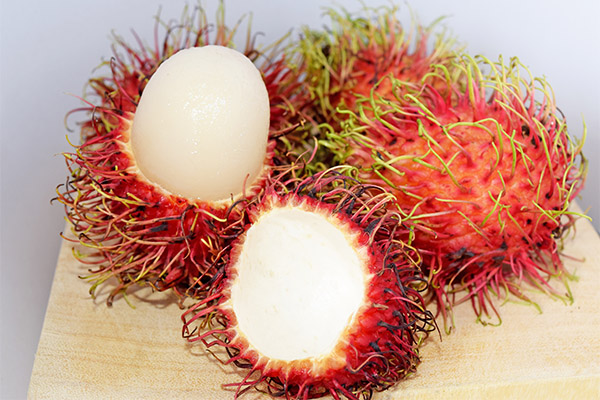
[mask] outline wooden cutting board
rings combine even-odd
[[[532,295],[544,312],[540,314],[534,307],[510,303],[500,306],[503,322],[499,327],[477,325],[469,303],[455,308],[455,329],[450,335],[432,336],[421,350],[422,362],[417,373],[388,391],[376,394],[374,399],[484,398],[600,399],[600,239],[588,220],[578,220],[575,237],[566,241],[565,253],[582,261],[564,259],[569,269],[579,277],[570,286],[576,301],[569,305],[541,294]],[[88,284],[77,277],[87,271],[71,254],[73,245],[65,242],[62,247],[30,382],[29,399],[196,399],[209,400],[232,399],[234,392],[220,388],[223,383],[239,381],[241,375],[231,368],[217,362],[200,347],[187,344],[181,337],[180,311],[172,295],[141,289],[130,296],[134,309],[121,299],[110,309],[105,305],[106,291],[93,300],[88,295]],[[265,398],[257,392],[249,392],[242,400]]]

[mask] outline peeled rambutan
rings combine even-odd
[[[478,317],[490,316],[490,309],[500,318],[492,298],[506,298],[509,293],[526,300],[525,283],[557,296],[564,296],[547,282],[551,277],[568,278],[560,257],[560,238],[573,223],[575,215],[568,207],[582,187],[585,178],[586,162],[581,153],[583,140],[579,144],[568,134],[565,120],[556,106],[552,90],[546,80],[534,77],[514,57],[507,66],[503,61],[492,62],[482,57],[462,56],[450,67],[432,66],[437,79],[446,78],[445,89],[441,92],[425,81],[419,92],[385,100],[373,94],[357,102],[357,110],[349,117],[349,129],[339,143],[344,152],[351,153],[345,162],[365,166],[359,177],[365,182],[387,186],[395,194],[408,222],[413,224],[414,246],[421,251],[433,296],[445,317],[452,306],[466,300],[471,302]],[[406,90],[401,79],[390,76],[386,84],[399,91]]]
[[[221,234],[234,239],[231,248],[223,258],[223,267],[210,294],[183,313],[183,336],[194,342],[202,342],[211,353],[225,355],[225,362],[247,370],[240,382],[224,385],[235,390],[235,397],[254,387],[276,397],[306,399],[330,395],[334,398],[368,399],[374,391],[384,390],[414,371],[419,361],[417,348],[434,326],[432,314],[425,309],[421,293],[424,288],[414,249],[395,239],[402,226],[398,216],[386,207],[394,198],[378,187],[362,185],[333,169],[309,177],[275,182],[253,204],[241,204],[243,219],[236,219]]]
[[[239,199],[251,198],[259,192],[273,164],[286,164],[281,151],[276,151],[280,138],[300,123],[299,105],[304,103],[297,78],[299,73],[287,67],[288,57],[275,47],[258,49],[250,32],[243,53],[231,49],[236,31],[225,27],[222,7],[215,26],[209,25],[202,10],[198,9],[165,27],[166,33],[163,42],[158,40],[160,23],[157,22],[154,49],[141,45],[136,50],[117,37],[109,76],[92,78],[89,82],[92,97],[80,111],[85,111],[87,119],[82,123],[81,144],[75,146],[75,152],[64,154],[70,175],[67,182],[57,188],[58,200],[65,205],[67,218],[79,243],[93,250],[79,259],[91,267],[89,279],[93,282],[90,292],[111,277],[117,277],[118,283],[108,298],[108,303],[134,283],[150,285],[160,290],[174,288],[179,293],[195,286],[197,296],[212,278],[215,262],[220,252],[219,238],[212,235],[212,227],[226,219],[231,205]]]

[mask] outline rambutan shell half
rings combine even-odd
[[[299,189],[292,193],[280,194],[271,186],[256,204],[247,208],[247,223],[233,243],[224,269],[211,294],[184,313],[184,337],[193,342],[202,342],[212,353],[218,347],[226,349],[230,357],[226,362],[250,370],[241,381],[227,385],[236,389],[236,396],[253,387],[276,396],[302,399],[329,395],[357,399],[385,389],[415,370],[418,363],[418,345],[434,327],[431,315],[423,306],[420,294],[423,282],[411,248],[393,240],[398,224],[395,214],[386,211],[384,205],[392,198],[374,187],[375,195],[366,187],[351,184],[330,189],[329,194],[315,195],[314,185],[344,179],[324,173],[297,183]],[[289,236],[280,241],[276,234]],[[256,239],[261,229],[266,233]],[[273,237],[273,244],[267,244],[269,237]],[[245,247],[261,245],[261,249]]]

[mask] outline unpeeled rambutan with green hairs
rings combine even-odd
[[[490,61],[482,57],[461,56],[452,66],[434,65],[422,88],[416,92],[408,92],[403,81],[391,75],[379,83],[391,87],[394,99],[379,97],[377,87],[357,102],[357,111],[348,114],[350,129],[337,138],[342,161],[364,167],[359,176],[363,181],[388,187],[395,195],[407,219],[413,224],[414,244],[422,253],[432,295],[445,319],[451,306],[466,301],[471,302],[478,317],[490,316],[490,309],[500,318],[492,298],[506,299],[510,293],[521,299],[529,300],[523,289],[526,283],[545,292],[570,299],[567,281],[568,276],[560,257],[560,240],[577,215],[568,208],[584,183],[586,162],[581,153],[583,140],[579,143],[569,135],[564,117],[556,106],[553,91],[545,79],[534,77],[515,57],[507,64]],[[566,295],[548,283],[552,276],[563,280],[566,290]],[[440,91],[428,83],[429,77],[445,80],[446,88]]]
[[[446,37],[443,32],[437,34],[435,40],[430,40],[438,21],[425,28],[416,22],[409,29],[405,28],[398,18],[398,11],[397,7],[374,9],[365,7],[361,16],[356,16],[345,10],[328,9],[326,13],[332,25],[323,31],[304,29],[303,36],[296,47],[304,60],[308,85],[315,102],[313,111],[315,120],[338,129],[340,120],[345,120],[344,116],[339,114],[340,110],[354,110],[358,98],[368,96],[374,88],[381,97],[393,97],[389,80],[381,79],[388,75],[419,86],[422,79],[429,71],[432,64],[449,64],[454,56],[454,41]]]
[[[183,334],[190,342],[202,342],[210,353],[224,357],[223,362],[246,370],[238,382],[224,385],[235,390],[235,398],[253,388],[275,397],[306,399],[330,395],[334,398],[369,399],[374,391],[384,390],[414,371],[419,362],[418,349],[423,339],[435,328],[432,314],[426,310],[421,293],[426,286],[418,266],[418,254],[409,245],[397,239],[404,227],[398,213],[391,211],[394,197],[377,186],[361,184],[343,173],[349,168],[341,166],[307,177],[282,174],[275,180],[271,180],[264,193],[250,202],[240,201],[240,210],[218,234],[228,239],[231,243],[222,260],[224,266],[216,276],[210,294],[183,313]]]
[[[91,78],[85,107],[76,110],[87,114],[81,130],[81,144],[74,146],[75,152],[64,154],[69,174],[67,182],[57,188],[58,200],[64,204],[67,217],[77,242],[92,250],[90,254],[76,256],[90,268],[91,293],[113,276],[119,281],[108,297],[108,303],[133,284],[147,284],[160,290],[172,288],[179,294],[194,286],[198,297],[214,275],[214,264],[221,251],[220,239],[212,234],[214,226],[225,220],[235,199],[253,197],[259,192],[273,164],[289,163],[282,137],[302,122],[299,110],[305,102],[298,77],[300,70],[288,68],[288,56],[278,49],[279,43],[262,49],[257,46],[249,26],[245,48],[240,53],[231,49],[239,26],[229,30],[224,23],[224,12],[221,4],[215,25],[208,23],[204,11],[199,7],[184,13],[180,21],[164,23],[157,19],[154,46],[144,46],[139,38],[138,48],[131,47],[120,38],[116,37],[113,57],[104,65],[110,69],[110,75]],[[215,87],[223,83],[229,85],[226,91]],[[161,27],[165,30],[163,39],[159,39]],[[181,124],[188,120],[190,127]]]

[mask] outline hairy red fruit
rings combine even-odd
[[[515,58],[509,65],[464,57],[456,60],[450,75],[445,68],[431,67],[447,73],[435,75],[447,79],[444,92],[425,84],[418,94],[409,94],[392,101],[378,98],[376,86],[373,95],[362,100],[355,115],[351,117],[353,131],[347,134],[352,152],[346,162],[366,166],[361,178],[370,183],[389,185],[406,215],[414,224],[414,245],[422,251],[433,293],[443,313],[454,304],[470,299],[478,316],[487,315],[492,304],[491,295],[502,297],[508,292],[524,299],[523,284],[528,283],[560,296],[547,282],[551,276],[567,277],[559,255],[559,239],[573,221],[573,214],[567,208],[583,185],[586,163],[581,154],[582,143],[578,144],[569,136],[564,119],[556,107],[550,87],[544,80],[531,78]],[[390,76],[389,84],[401,91],[402,82]],[[464,290],[469,293],[456,299],[455,294]]]
[[[370,95],[373,88],[377,86],[377,96],[392,99],[398,94],[396,86],[392,92],[392,84],[384,77],[391,75],[408,86],[418,87],[430,71],[430,66],[434,64],[447,65],[453,57],[453,41],[439,34],[435,41],[430,40],[436,23],[427,28],[416,23],[409,30],[405,28],[398,18],[396,8],[374,10],[366,8],[361,16],[355,16],[345,11],[337,12],[332,9],[327,10],[331,25],[326,31],[304,30],[304,38],[298,43],[298,52],[303,56],[309,88],[316,101],[313,111],[317,121],[331,125],[334,129],[338,129],[339,123],[345,119],[345,110],[355,111],[357,99]]]

